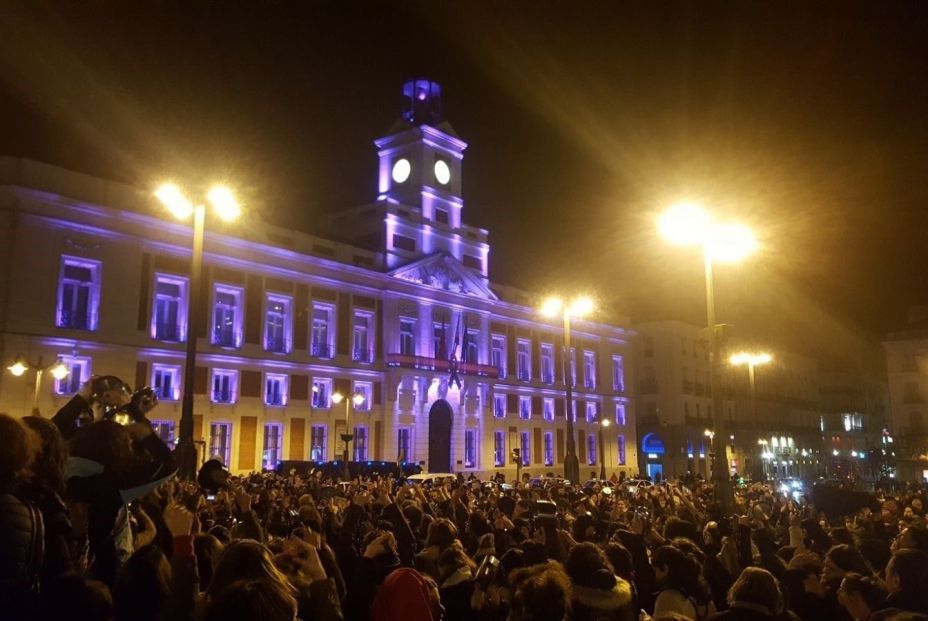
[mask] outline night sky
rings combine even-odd
[[[445,116],[470,146],[465,155],[465,221],[491,230],[491,279],[540,292],[586,290],[635,321],[669,317],[705,322],[701,260],[695,252],[668,247],[655,235],[654,217],[677,199],[697,199],[721,215],[755,227],[764,251],[743,264],[718,270],[719,320],[734,323],[759,341],[814,353],[836,348],[842,336],[883,334],[903,326],[908,305],[928,301],[928,3],[922,2],[639,2],[143,2],[0,2],[0,154],[25,156],[148,188],[166,176],[194,184],[222,178],[239,190],[252,217],[316,232],[324,215],[375,197],[376,159],[373,143],[398,117],[400,84],[410,77],[427,76],[443,84]]]

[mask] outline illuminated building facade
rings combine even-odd
[[[540,318],[534,297],[490,282],[488,231],[463,224],[462,163],[466,145],[441,117],[439,85],[420,80],[404,84],[404,112],[387,136],[377,141],[379,194],[372,203],[339,213],[332,223],[349,244],[269,225],[247,215],[237,224],[208,223],[205,244],[201,332],[187,333],[191,233],[189,225],[173,221],[149,192],[26,160],[0,158],[0,228],[4,243],[0,258],[0,354],[6,367],[17,357],[62,359],[72,372],[63,380],[45,380],[37,399],[43,415],[54,413],[92,374],[117,374],[136,386],[153,385],[162,401],[151,417],[160,436],[170,443],[178,436],[185,339],[199,338],[195,383],[195,436],[202,458],[219,455],[235,472],[272,468],[281,460],[331,461],[342,456],[341,434],[351,425],[355,461],[419,461],[431,471],[491,472],[514,468],[511,449],[518,448],[527,473],[561,472],[565,448],[564,368],[574,377],[577,444],[582,473],[596,471],[603,455],[609,472],[637,470],[634,401],[627,390],[632,333],[619,325],[577,320],[572,328],[574,351],[564,360],[560,324]],[[4,373],[0,379],[0,410],[25,415],[32,407],[34,381]],[[332,403],[335,393],[363,396],[359,406]],[[597,422],[603,416],[614,422],[599,447]]]
[[[902,480],[923,482],[928,481],[928,332],[928,307],[920,306],[909,309],[907,325],[901,330],[889,334],[883,344],[885,349],[891,411],[889,423],[880,449],[897,468],[896,477]]]

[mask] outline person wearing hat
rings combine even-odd
[[[565,568],[572,585],[572,599],[573,621],[630,621],[636,618],[637,611],[631,605],[633,600],[631,584],[621,578],[617,577],[603,550],[593,543],[580,543],[572,548],[567,558]]]

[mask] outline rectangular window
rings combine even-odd
[[[527,420],[531,419],[531,397],[527,396],[519,396],[519,415],[520,419]]]
[[[398,234],[393,234],[392,239],[392,244],[394,248],[411,252],[416,252],[416,241],[409,237]]]
[[[587,437],[588,443],[588,447],[587,456],[589,465],[595,465],[597,462],[597,451],[596,434],[590,433]]]
[[[467,468],[475,468],[477,463],[477,429],[465,429],[464,466]]]
[[[214,369],[212,379],[212,402],[217,403],[230,404],[235,403],[237,395],[237,386],[238,372],[233,370],[228,370]]]
[[[162,274],[155,274],[153,307],[152,308],[151,335],[155,339],[168,342],[185,342],[186,336],[188,278]]]
[[[290,353],[292,349],[291,326],[291,310],[292,306],[290,297],[269,294],[266,301],[265,314],[265,350],[271,353],[284,354]]]
[[[370,313],[355,311],[353,318],[353,360],[357,362],[368,364],[372,362],[374,357],[373,346],[372,321],[373,317]]]
[[[462,361],[475,364],[478,363],[479,351],[479,342],[480,336],[479,331],[476,330],[466,329],[464,333],[464,347],[462,347]]]
[[[79,392],[83,384],[91,378],[91,359],[86,357],[60,356],[63,365],[67,367],[69,371],[68,375],[59,380],[55,380],[55,393],[62,395],[72,395]]]
[[[353,389],[352,396],[359,395],[364,398],[362,402],[356,403],[352,400],[352,409],[356,411],[371,411],[373,391],[371,382],[361,381],[355,381],[353,384]]]
[[[553,398],[544,398],[542,404],[543,402],[543,416],[544,420],[549,421],[553,421],[555,414],[555,407]]]
[[[310,436],[310,460],[315,461],[326,461],[326,455],[327,425],[311,425]]]
[[[598,404],[595,402],[586,402],[585,406],[586,410],[585,411],[586,421],[589,423],[593,423],[597,421],[598,415]]]
[[[615,405],[615,423],[618,425],[626,425],[626,411],[625,404],[619,403]]]
[[[287,405],[288,397],[288,376],[284,374],[265,374],[265,388],[264,401],[266,405],[273,406],[283,406]]]
[[[483,268],[483,264],[482,260],[478,257],[471,255],[464,254],[462,258],[462,262],[465,267],[471,268],[482,272]]]
[[[282,445],[283,427],[281,423],[267,423],[264,427],[264,436],[262,466],[264,470],[275,470],[282,458]]]
[[[447,210],[440,209],[436,208],[435,211],[435,221],[444,224],[449,224],[449,215]]]
[[[530,442],[531,440],[529,431],[523,431],[520,435],[520,454],[523,466],[527,466],[531,464],[530,453]]]
[[[506,414],[506,395],[502,394],[494,394],[494,416],[498,418],[504,418]]]
[[[415,340],[415,319],[401,318],[400,321],[399,340],[400,354],[404,355],[413,356],[416,354]]]
[[[506,340],[504,336],[493,334],[491,341],[491,365],[495,367],[499,370],[499,376],[501,379],[506,377]]]
[[[577,386],[576,349],[572,347],[570,349],[569,362],[568,366],[570,374],[570,378],[571,386]]]
[[[595,352],[589,351],[584,351],[583,357],[584,363],[584,384],[586,388],[591,390],[596,388],[596,365]]]
[[[494,465],[497,467],[501,467],[505,466],[506,460],[505,435],[502,430],[496,430],[494,433]]]
[[[315,357],[330,359],[334,357],[333,346],[333,337],[332,322],[334,314],[334,307],[327,305],[317,303],[313,303],[312,328],[312,334],[310,348],[310,354]]]
[[[433,357],[437,359],[444,360],[448,359],[447,344],[447,329],[445,325],[441,323],[435,323],[433,326]]]
[[[541,346],[541,379],[544,384],[554,384],[554,356],[553,345],[544,343]]]
[[[64,256],[61,261],[56,319],[56,327],[94,331],[97,327],[97,316],[99,305],[101,264],[97,261]]]
[[[397,463],[405,463],[413,461],[411,435],[411,427],[399,427],[397,430]]]
[[[215,284],[212,320],[212,344],[222,347],[237,348],[241,346],[242,326],[242,304],[243,292],[241,288]]]
[[[232,429],[231,423],[223,422],[210,423],[210,434],[209,455],[211,459],[215,458],[220,460],[227,468],[230,464],[231,441]]]
[[[353,451],[354,457],[354,461],[359,462],[366,461],[368,458],[368,429],[366,425],[358,425],[354,427]]]
[[[160,401],[176,401],[180,399],[181,379],[181,367],[177,365],[152,364],[152,386]]]
[[[626,465],[626,451],[625,438],[624,434],[617,436],[618,465]]]
[[[154,433],[163,442],[170,447],[173,448],[175,439],[175,422],[171,420],[152,420],[151,422]]]
[[[544,444],[543,448],[544,454],[544,464],[547,466],[552,466],[554,462],[554,438],[552,432],[546,432],[544,435]]]
[[[312,407],[325,409],[330,407],[330,399],[332,392],[332,380],[327,378],[313,378],[312,391]]]
[[[525,381],[529,381],[531,377],[531,362],[530,341],[519,339],[517,342],[517,376],[519,380]]]
[[[613,390],[617,392],[624,392],[624,363],[623,356],[612,356],[612,366]]]

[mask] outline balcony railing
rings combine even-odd
[[[584,383],[584,387],[589,390],[595,390],[596,386],[596,382],[595,379],[591,378],[585,378]]]
[[[267,394],[265,400],[265,404],[273,406],[281,406],[285,405],[284,398],[282,394]]]
[[[175,401],[179,399],[179,389],[174,387],[155,387],[155,392],[159,400],[170,401]]]
[[[329,344],[313,342],[310,346],[310,356],[328,359],[333,358],[333,348]]]
[[[214,330],[212,343],[217,346],[224,347],[230,347],[234,348],[240,346],[240,333],[235,329],[224,327],[218,327]]]
[[[170,342],[180,342],[182,334],[181,328],[179,324],[157,323],[155,325],[155,333],[154,338],[158,340]]]
[[[517,378],[522,381],[530,381],[531,377],[530,373],[528,369],[519,369],[517,372]]]
[[[360,363],[369,364],[373,362],[374,358],[374,353],[372,350],[355,348],[352,354],[352,360]]]
[[[82,310],[76,310],[58,309],[56,316],[56,327],[83,330],[94,330],[96,326],[96,314]]]
[[[270,353],[285,354],[290,353],[291,349],[291,342],[289,338],[278,336],[267,336],[265,340],[265,351]]]
[[[233,403],[234,399],[233,391],[229,390],[214,390],[212,393],[212,398],[213,402],[218,403]]]
[[[448,360],[412,355],[395,353],[386,355],[386,364],[390,366],[446,372],[450,370],[450,364]],[[461,374],[483,376],[495,378],[500,378],[500,370],[497,366],[479,364],[471,362],[460,362],[457,369]]]
[[[542,372],[541,379],[542,383],[547,384],[554,384],[554,376],[552,372]]]

